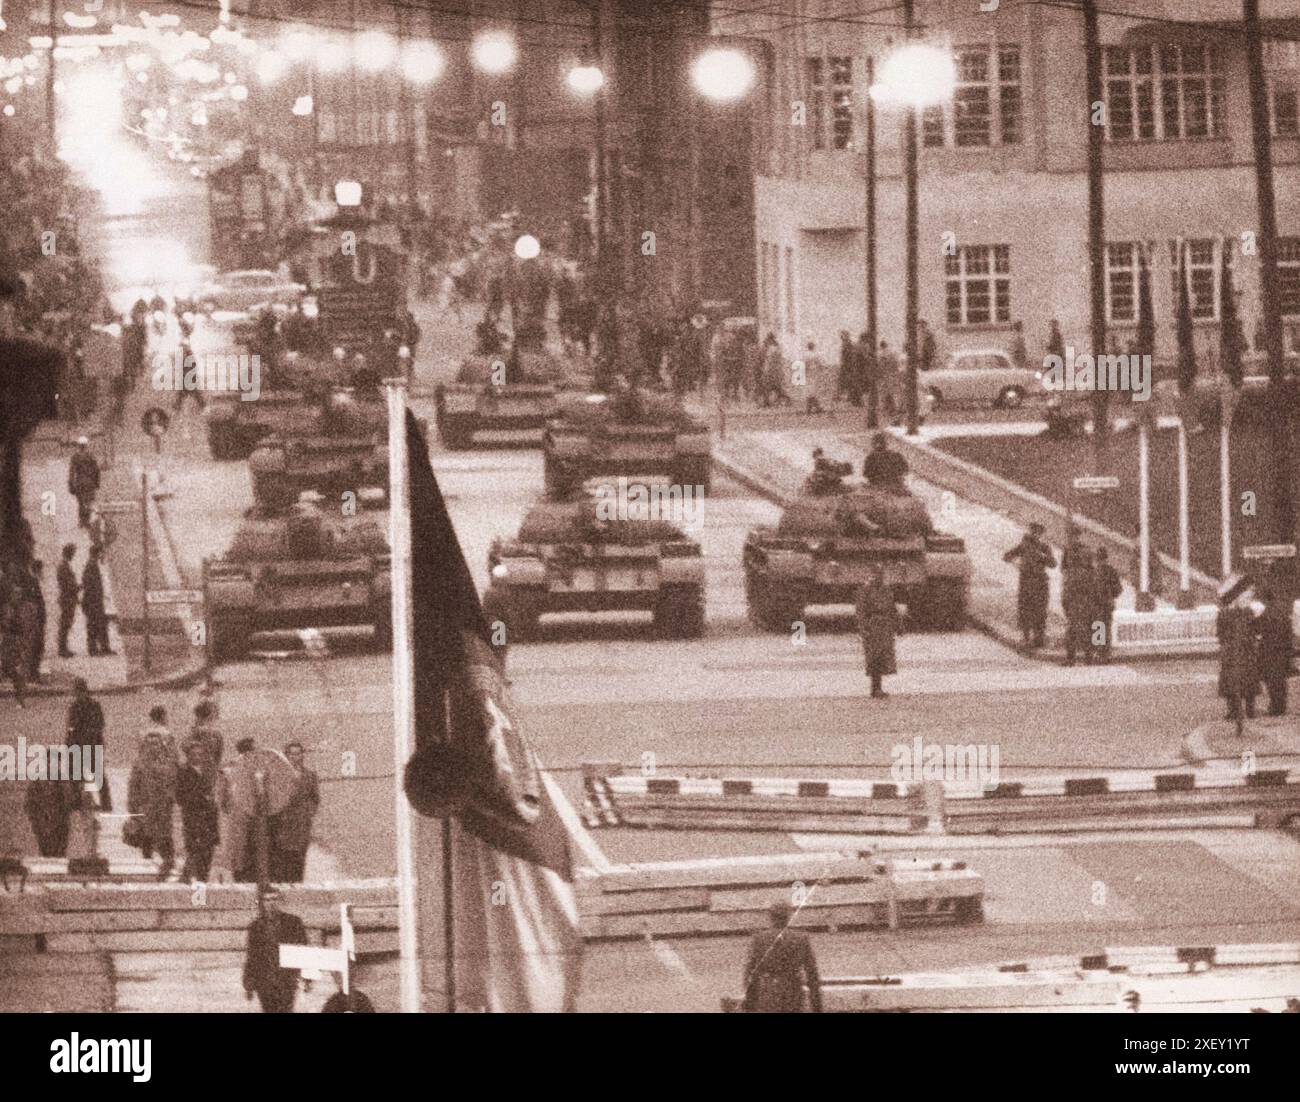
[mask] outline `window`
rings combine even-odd
[[[786,246],[785,251],[785,328],[787,333],[794,333],[796,329],[795,316],[794,256],[792,247]]]
[[[1221,136],[1224,109],[1224,80],[1218,47],[1198,45],[1124,48],[1106,47],[1104,53],[1104,84],[1108,140],[1117,142],[1194,139]]]
[[[1193,320],[1218,320],[1218,296],[1219,284],[1216,242],[1212,239],[1184,240],[1184,262],[1187,266],[1189,296]],[[1177,310],[1179,261],[1178,244],[1176,240],[1170,242],[1171,270],[1171,283],[1174,309]]]
[[[1281,303],[1281,312],[1285,315],[1300,316],[1300,237],[1278,238],[1278,284]]]
[[[1019,143],[1022,133],[1022,105],[1020,51],[1018,46],[997,47],[963,47],[955,52],[957,80],[951,107],[952,123],[951,139],[946,133],[945,108],[941,105],[924,108],[921,118],[921,134],[923,146],[942,147],[949,139],[956,147],[975,147]]]
[[[1272,78],[1270,86],[1270,101],[1272,125],[1272,132],[1275,137],[1300,137],[1300,73],[1292,72]]]
[[[1107,317],[1110,322],[1132,322],[1137,320],[1137,300],[1139,269],[1138,249],[1131,243],[1113,243],[1107,245],[1106,284]]]
[[[967,246],[959,248],[956,255],[946,257],[946,284],[947,324],[953,326],[1010,322],[1010,245],[991,246]]]
[[[825,58],[809,58],[805,60],[807,87],[808,123],[812,136],[812,147],[818,150],[827,149],[844,150],[853,149],[853,95],[852,58],[840,56]]]

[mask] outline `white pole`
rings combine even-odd
[[[1220,419],[1220,461],[1221,491],[1220,495],[1221,515],[1221,577],[1226,580],[1232,572],[1230,459],[1230,433],[1232,409],[1226,394],[1221,404]]]
[[[1139,422],[1139,590],[1137,597],[1137,610],[1149,612],[1153,605],[1150,590],[1150,514],[1149,424],[1143,417]]]
[[[1180,584],[1177,607],[1182,608],[1190,607],[1190,552],[1188,462],[1186,425],[1180,414],[1178,425],[1178,482],[1179,504],[1179,554]]]
[[[406,380],[389,378],[385,383],[389,420],[389,458],[393,684],[395,780],[394,784],[396,833],[401,1012],[418,1014],[421,1002],[416,917],[416,878],[411,809],[403,788],[404,772],[414,744],[414,677],[412,645],[413,623],[411,588],[411,527],[409,493],[409,458],[406,445]]]

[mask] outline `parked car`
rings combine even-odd
[[[261,304],[298,301],[306,291],[305,286],[271,270],[244,270],[221,273],[211,282],[200,288],[196,297],[201,308],[208,312],[224,311],[243,312]]]
[[[918,385],[921,395],[932,409],[948,405],[989,404],[999,408],[1017,409],[1026,399],[1044,397],[1047,391],[1043,384],[1041,372],[1031,368],[1016,368],[1009,353],[999,349],[965,349],[952,352],[942,366],[918,373]]]

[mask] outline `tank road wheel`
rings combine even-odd
[[[671,639],[698,638],[704,634],[705,618],[704,593],[702,586],[670,586],[660,590],[654,609],[654,626],[660,638]]]
[[[711,464],[711,456],[699,456],[680,460],[677,466],[677,477],[680,486],[700,486],[707,492],[710,488]]]
[[[547,496],[557,500],[563,500],[580,484],[580,480],[569,465],[557,460],[549,453],[544,453],[544,480]]]
[[[472,424],[467,422],[465,418],[444,416],[439,423],[439,435],[445,447],[450,450],[464,450],[470,448],[473,442],[473,431]]]
[[[750,619],[762,630],[781,633],[789,632],[793,623],[801,619],[804,605],[795,598],[777,595],[771,583],[756,581],[749,588],[748,599]]]
[[[484,596],[483,605],[484,614],[490,629],[495,636],[497,623],[504,625],[505,643],[507,647],[534,639],[538,631],[540,612],[536,601],[525,596],[513,594],[509,595],[490,589]]]
[[[908,615],[921,629],[941,631],[959,631],[965,629],[967,618],[966,604],[967,594],[964,584],[946,579],[931,579],[920,590],[908,605]]]
[[[223,663],[240,660],[247,656],[250,648],[251,626],[249,617],[243,614],[234,613],[221,616],[211,615],[208,621],[208,644],[212,662]]]

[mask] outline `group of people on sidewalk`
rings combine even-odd
[[[81,437],[69,463],[68,490],[77,502],[79,526],[88,532],[89,548],[79,577],[75,567],[79,549],[76,543],[64,543],[56,573],[58,620],[58,657],[74,658],[69,639],[79,606],[85,615],[87,652],[91,656],[114,655],[109,638],[104,579],[101,564],[108,538],[94,505],[100,479],[99,465],[90,451],[88,438]],[[12,682],[18,707],[25,707],[26,686],[42,683],[48,618],[45,564],[37,555],[29,520],[21,520],[22,537],[0,555],[0,676]]]
[[[1062,575],[1061,605],[1066,621],[1065,649],[1067,665],[1073,665],[1078,658],[1088,664],[1109,661],[1113,641],[1112,628],[1115,605],[1122,591],[1122,582],[1104,547],[1093,550],[1083,544],[1076,529],[1070,528],[1060,564]],[[1016,564],[1019,572],[1017,619],[1025,651],[1044,647],[1049,599],[1048,571],[1057,565],[1055,555],[1044,539],[1044,526],[1033,522],[1021,541],[1003,556],[1004,562]]]
[[[1283,595],[1282,588],[1263,583],[1253,588],[1250,578],[1233,576],[1220,589],[1216,628],[1219,650],[1218,692],[1227,705],[1226,719],[1235,723],[1239,736],[1243,730],[1243,719],[1256,717],[1256,701],[1262,686],[1268,693],[1268,716],[1286,715],[1288,696],[1288,679],[1292,672],[1293,647],[1292,602]]]

